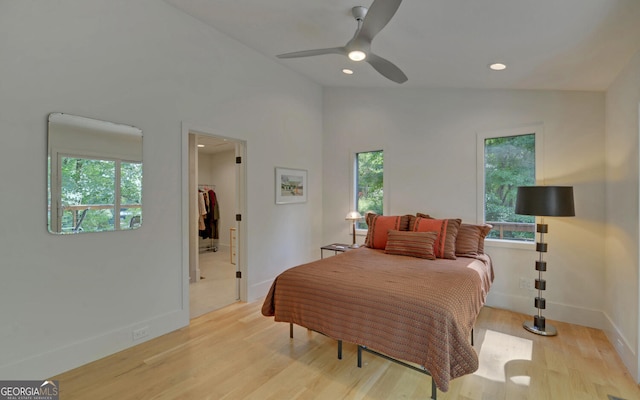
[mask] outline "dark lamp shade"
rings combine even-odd
[[[515,210],[515,214],[539,216],[575,216],[573,192],[573,187],[569,186],[525,186],[523,187],[518,187]]]

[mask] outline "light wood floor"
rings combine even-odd
[[[375,400],[402,399],[429,399],[431,378],[364,352],[362,369],[356,367],[356,346],[345,343],[343,361],[336,358],[336,342],[321,335],[296,326],[293,339],[289,339],[288,325],[260,315],[261,302],[235,304],[192,320],[190,326],[55,377],[59,381],[62,399],[195,399],[254,399],[258,400],[321,399],[366,399]],[[485,307],[480,314],[475,330],[475,347],[480,359],[480,368],[476,373],[453,380],[447,393],[438,392],[438,399],[508,399],[560,399],[608,399],[609,394],[628,400],[640,399],[640,391],[601,330],[554,322],[560,334],[555,337],[540,337],[527,332],[521,326],[525,315]]]

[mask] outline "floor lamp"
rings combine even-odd
[[[348,220],[352,222],[352,230],[353,240],[352,244],[349,248],[358,248],[359,246],[356,242],[356,221],[363,218],[361,214],[357,211],[351,211],[346,215],[345,220]]]
[[[563,216],[575,216],[573,193],[573,186],[528,186],[526,187],[518,187],[515,210],[516,214],[539,216],[552,216],[556,217]],[[538,277],[535,281],[535,287],[538,291],[538,295],[535,299],[534,306],[539,310],[533,321],[525,321],[522,326],[527,330],[536,334],[547,336],[557,335],[557,329],[546,322],[541,310],[546,309],[546,300],[542,296],[542,291],[546,289],[546,282],[542,277],[542,272],[547,270],[546,261],[543,260],[543,254],[547,252],[547,245],[544,241],[544,234],[548,232],[548,225],[543,223],[542,217],[540,223],[536,225],[536,230],[540,235],[539,240],[536,244],[536,250],[539,254],[539,261],[535,262],[535,267],[538,272]]]

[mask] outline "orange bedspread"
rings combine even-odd
[[[361,248],[289,269],[276,278],[263,304],[262,315],[275,317],[275,321],[293,323],[322,333],[337,340],[362,345],[401,360],[416,363],[428,369],[440,391],[447,391],[450,379],[475,372],[478,367],[478,357],[470,342],[470,334],[493,280],[493,270],[489,256],[481,255],[474,258],[460,257],[456,260],[430,260],[386,254],[380,250]]]

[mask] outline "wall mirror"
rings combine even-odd
[[[142,131],[136,127],[61,113],[50,113],[48,120],[48,231],[57,234],[68,234],[136,229],[142,225]]]

